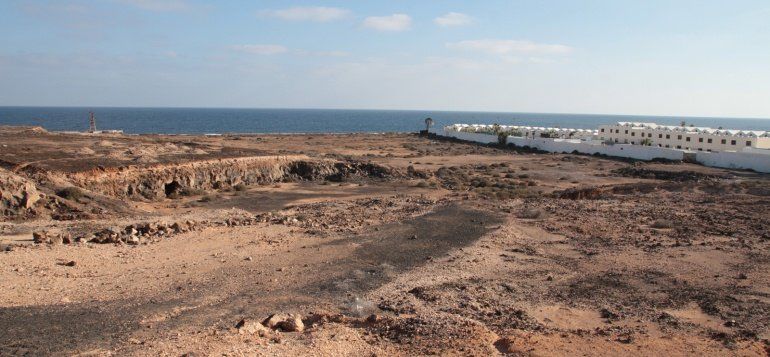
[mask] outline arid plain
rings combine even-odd
[[[159,136],[55,134],[34,127],[1,127],[0,132],[0,248],[0,355],[479,355],[768,355],[770,344],[770,175],[718,169],[683,163],[647,163],[578,155],[537,153],[401,134]]]

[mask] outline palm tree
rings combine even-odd
[[[426,128],[426,132],[429,132],[430,127],[433,126],[434,122],[435,121],[431,118],[426,118],[425,120]]]

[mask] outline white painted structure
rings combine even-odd
[[[460,132],[481,133],[493,134],[498,133],[503,133],[512,136],[535,138],[545,137],[552,138],[575,139],[588,140],[594,138],[598,132],[596,130],[565,128],[506,125],[468,124],[455,124],[449,126],[452,130]]]
[[[677,126],[666,126],[653,123],[629,122],[619,122],[612,125],[599,125],[598,139],[602,141],[610,141],[616,143],[641,145],[697,151],[703,151],[710,152],[741,151],[745,148],[770,149],[770,132],[759,131],[724,129],[716,129],[705,127]]]
[[[746,147],[739,151],[716,151],[712,148],[710,152],[705,150],[697,151],[660,146],[618,143],[614,145],[614,139],[610,144],[606,143],[607,139],[602,140],[599,132],[599,140],[583,139],[544,138],[537,137],[507,136],[506,143],[550,152],[567,153],[575,152],[594,155],[595,154],[644,160],[664,159],[678,161],[684,160],[686,154],[694,155],[695,161],[706,166],[740,169],[749,169],[760,172],[770,173],[770,150],[751,147]],[[485,125],[474,125],[456,124],[443,128],[443,135],[459,139],[486,144],[498,143],[498,136]]]

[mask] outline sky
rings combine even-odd
[[[29,106],[230,107],[394,109],[616,114],[770,118],[770,1],[650,0],[519,1],[515,0],[261,1],[143,0],[41,1],[1,0],[0,13],[0,106]]]

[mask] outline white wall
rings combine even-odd
[[[742,152],[752,153],[766,155],[770,155],[770,151],[769,149],[749,148],[747,147],[742,150]]]
[[[704,165],[724,168],[751,169],[758,172],[770,173],[770,155],[750,152],[698,152],[696,155],[696,161]]]
[[[573,140],[553,139],[533,139],[514,137],[509,137],[507,142],[519,146],[527,146],[550,152],[565,152],[570,153],[574,151],[586,154],[601,154],[611,156],[631,158],[641,160],[665,159],[679,161],[683,159],[684,155],[684,151],[656,147],[618,144],[614,145],[604,145]]]
[[[509,136],[506,142],[519,146],[526,146],[540,150],[551,152],[563,152],[570,153],[574,151],[586,154],[600,154],[617,157],[622,157],[642,160],[665,159],[680,161],[684,159],[685,151],[681,150],[648,146],[626,144],[604,145],[597,141],[584,141],[572,139],[525,138]],[[750,169],[760,172],[770,173],[770,155],[763,153],[751,152],[750,149],[743,152],[710,152],[700,151],[696,153],[696,161],[706,166],[742,169]],[[462,132],[450,130],[445,130],[443,135],[464,140],[487,144],[492,143],[497,143],[497,136],[489,134]]]
[[[492,143],[497,143],[499,138],[495,135],[482,133],[464,132],[460,131],[445,130],[443,135],[454,137],[458,139],[475,142],[487,144]]]

